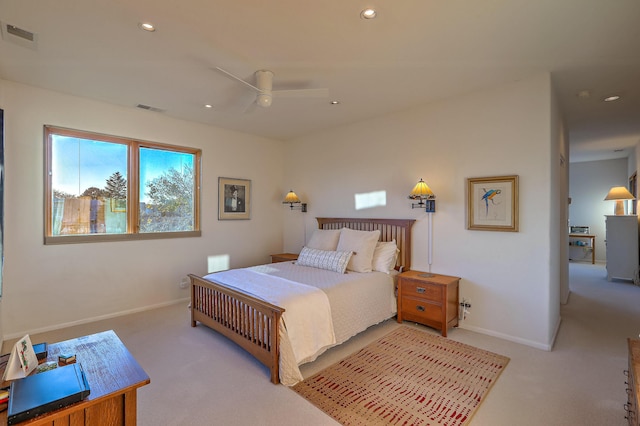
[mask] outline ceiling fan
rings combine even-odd
[[[264,108],[271,106],[273,97],[293,97],[300,98],[304,97],[315,98],[319,98],[328,97],[328,89],[323,88],[313,89],[301,89],[273,90],[273,82],[274,72],[267,70],[259,70],[255,72],[256,82],[255,86],[251,84],[239,77],[219,67],[214,68],[230,78],[241,83],[256,92],[255,104]]]

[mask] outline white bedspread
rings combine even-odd
[[[394,276],[379,272],[342,274],[316,268],[296,265],[295,262],[281,262],[209,274],[203,278],[252,294],[261,299],[282,307],[286,310],[279,326],[280,338],[280,354],[279,373],[281,384],[292,386],[303,379],[298,365],[314,360],[331,346],[342,343],[351,337],[373,325],[392,317],[396,312],[396,305]],[[311,308],[308,303],[298,305],[293,297],[289,297],[290,290],[297,295],[302,295],[302,299],[313,300]],[[298,349],[299,333],[303,335],[309,334],[314,342],[307,346],[308,341],[301,343],[306,349]],[[320,323],[316,315],[326,315],[327,308],[329,312],[329,320],[323,320],[322,331],[316,330]],[[333,342],[328,344],[326,324],[330,324]]]
[[[285,365],[281,370],[280,379],[283,384],[293,384],[303,379],[297,366],[306,360],[317,357],[317,355],[336,343],[330,305],[327,295],[322,291],[314,287],[267,274],[251,268],[230,270],[207,275],[204,278],[238,290],[256,297],[285,309],[279,326],[280,336],[280,356],[286,364],[292,364],[295,368],[290,365]]]

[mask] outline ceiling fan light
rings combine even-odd
[[[262,93],[257,96],[256,103],[260,106],[264,108],[271,106],[272,102],[272,96],[273,95],[269,94]]]

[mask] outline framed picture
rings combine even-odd
[[[126,212],[126,199],[119,199],[111,198],[110,200],[110,204],[111,212]]]
[[[250,219],[251,197],[251,182],[250,180],[219,177],[219,197],[218,220],[227,220]]]
[[[503,176],[476,178],[467,178],[468,212],[468,220],[467,229],[474,230],[517,232],[519,227],[518,198],[518,175]]]

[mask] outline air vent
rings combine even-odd
[[[37,34],[22,28],[4,22],[0,22],[1,26],[1,31],[3,40],[24,47],[35,50],[37,49],[37,42],[38,36]]]
[[[7,25],[6,29],[7,33],[26,40],[30,42],[34,42],[35,34],[26,30],[17,27],[12,25]]]
[[[137,107],[138,108],[147,110],[155,112],[161,112],[159,113],[165,112],[165,110],[158,108],[142,104],[138,104]]]

